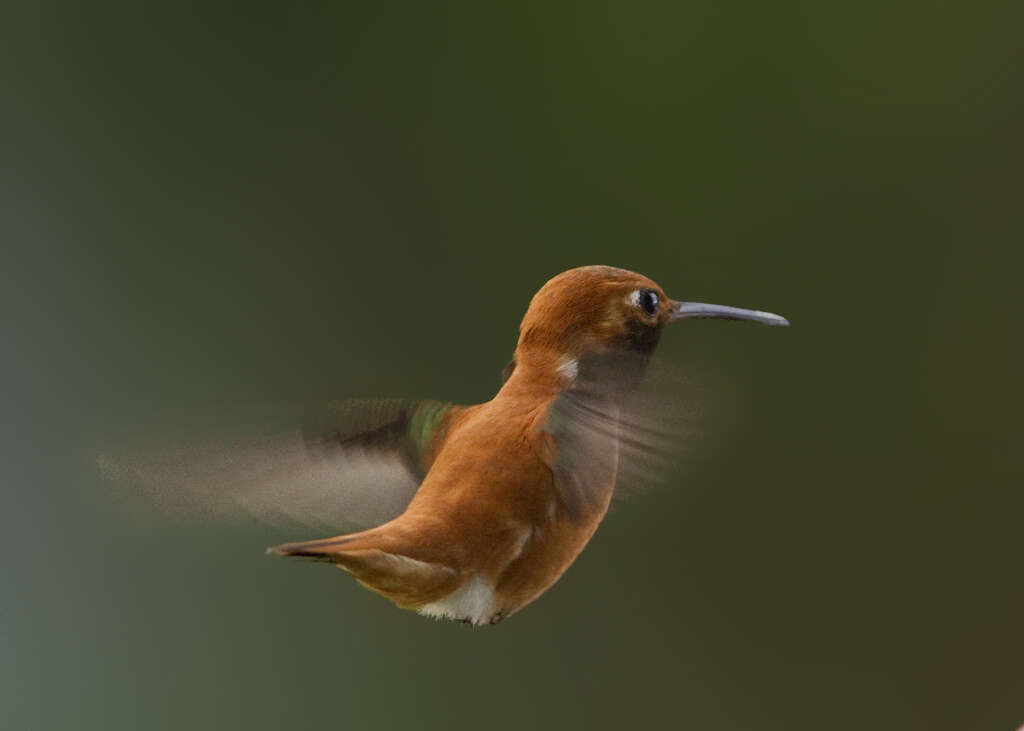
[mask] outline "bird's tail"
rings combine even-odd
[[[283,544],[266,549],[268,554],[303,557],[317,561],[333,563],[349,573],[364,586],[390,599],[403,608],[416,608],[436,600],[454,590],[463,581],[458,571],[444,565],[412,558],[400,552],[381,550],[379,536],[370,531],[313,541]]]
[[[324,539],[310,541],[287,543],[267,548],[265,553],[275,555],[301,557],[309,558],[322,561],[337,562],[342,555],[340,552],[357,538],[358,534],[351,534]]]

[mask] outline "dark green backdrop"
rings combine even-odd
[[[584,728],[1007,730],[1024,721],[1021,396],[1022,97],[1020,3],[740,2],[698,0],[684,3],[327,3],[251,5],[12,3],[0,10],[2,114],[0,324],[3,585],[0,589],[0,714],[7,729]],[[179,521],[110,494],[89,462],[98,442],[149,430],[166,411],[230,411],[250,402],[383,394],[479,401],[492,395],[529,297],[553,273],[592,262],[642,270],[676,296],[779,311],[794,321],[788,332],[724,322],[693,322],[667,333],[661,355],[685,370],[704,394],[702,429],[679,460],[671,487],[618,507],[562,582],[506,625],[474,631],[401,612],[328,568],[264,558],[263,546],[298,536],[244,521],[231,525]]]

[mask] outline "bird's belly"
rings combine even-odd
[[[518,558],[509,564],[497,583],[495,591],[495,604],[502,617],[512,614],[536,599],[556,582],[583,550],[599,524],[607,508],[606,503],[581,522],[573,523],[566,519],[558,520],[537,530]]]
[[[475,625],[494,624],[530,603],[555,583],[583,550],[603,516],[606,505],[602,506],[582,522],[571,522],[563,516],[541,527],[521,529],[499,564],[504,568],[478,571],[447,595],[417,608],[420,614],[440,619],[449,619],[466,622]]]
[[[478,625],[490,622],[496,613],[494,606],[495,586],[479,575],[474,575],[467,580],[456,590],[441,599],[422,606],[417,611],[421,614],[440,619],[452,619]]]

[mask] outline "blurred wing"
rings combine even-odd
[[[304,440],[310,451],[326,458],[343,458],[347,453],[357,451],[373,453],[399,461],[418,484],[429,469],[445,437],[452,418],[466,407],[435,401],[413,401],[398,399],[362,399],[329,403],[307,412],[303,432]]]
[[[678,457],[695,430],[695,405],[687,398],[692,392],[677,374],[659,364],[650,364],[639,356],[616,354],[615,358],[581,367],[576,382],[556,399],[549,408],[545,429],[552,439],[554,450],[551,463],[557,492],[570,516],[577,516],[607,500],[610,492],[618,498],[664,483],[678,463]],[[637,385],[637,374],[645,374],[644,381]]]
[[[399,515],[411,500],[444,440],[453,417],[465,407],[439,402],[391,399],[335,402],[305,410],[302,428],[259,434],[197,437],[191,433],[182,438],[153,441],[97,457],[97,463],[108,480],[146,496],[165,511],[196,517],[232,518],[247,514],[273,524],[292,526],[298,524],[318,528],[345,529],[375,526]]]

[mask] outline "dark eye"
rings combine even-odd
[[[659,304],[659,298],[657,293],[650,289],[638,291],[637,300],[637,304],[646,315],[652,317],[658,312]]]

